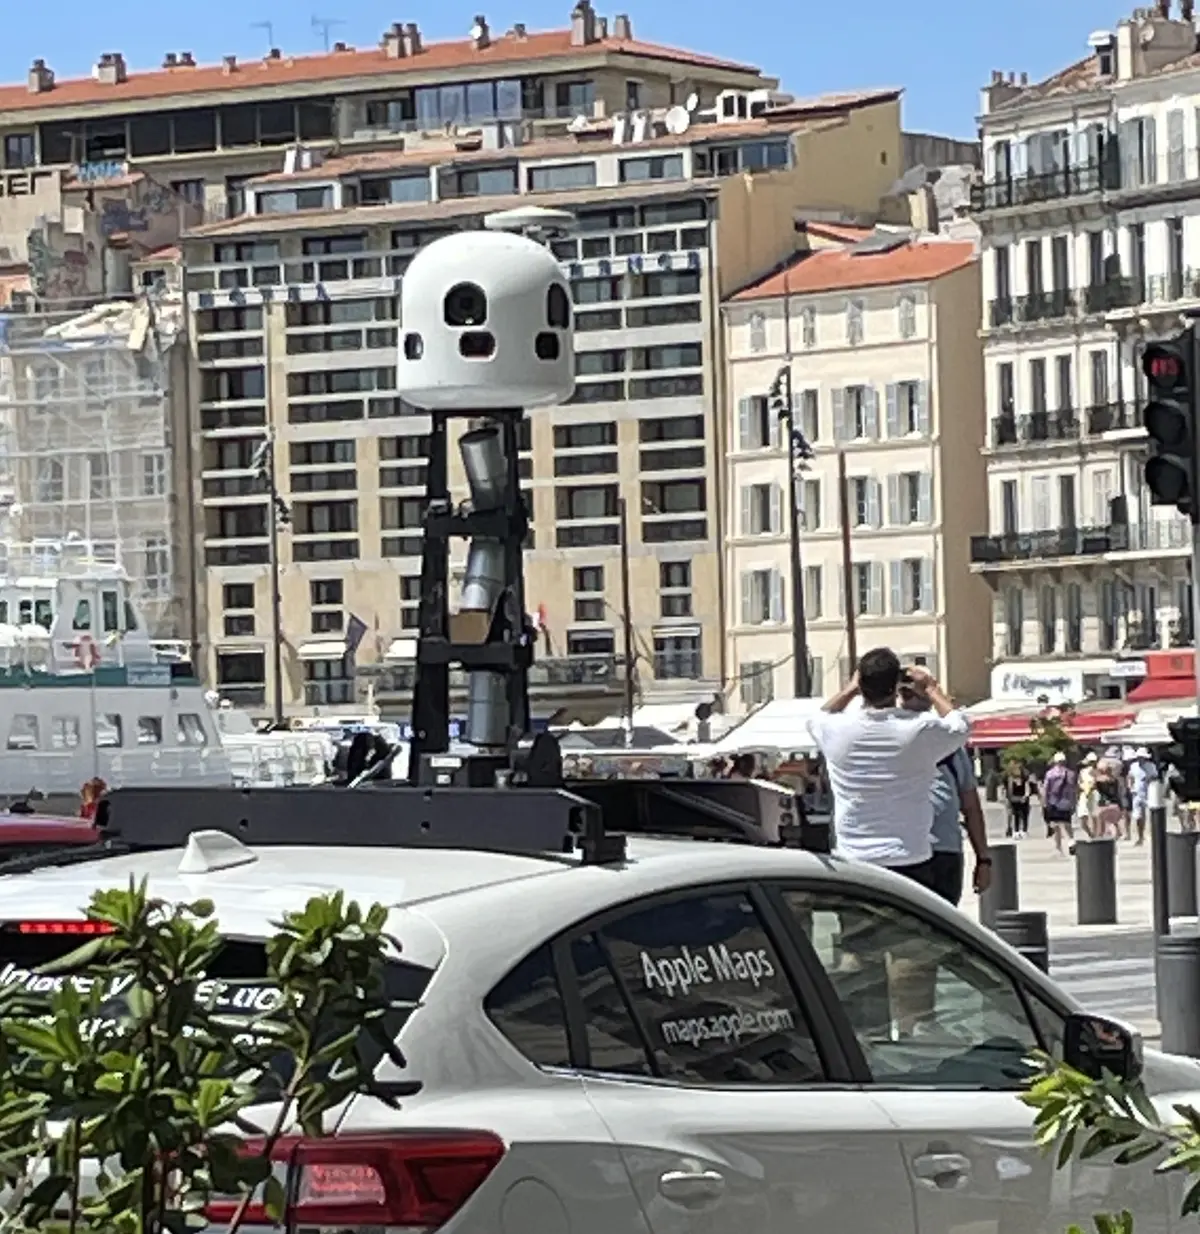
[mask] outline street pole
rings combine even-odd
[[[277,485],[275,461],[275,447],[273,429],[269,427],[266,460],[269,504],[268,515],[268,564],[271,599],[272,659],[273,693],[273,721],[276,726],[282,727],[284,716],[282,665],[282,623],[279,552],[279,497]]]
[[[1189,516],[1192,528],[1191,561],[1192,634],[1194,650],[1194,675],[1197,712],[1200,716],[1200,491],[1200,474],[1200,423],[1200,389],[1196,384],[1200,374],[1200,324],[1193,320],[1190,327],[1190,340],[1192,351],[1191,423],[1193,438],[1191,446],[1192,480],[1189,496]]]
[[[1148,786],[1153,922],[1154,934],[1160,938],[1170,933],[1167,857],[1166,853],[1167,827],[1166,791],[1163,781],[1157,773],[1155,778]]]
[[[619,535],[623,637],[624,643],[624,707],[625,747],[629,750],[633,745],[634,679],[633,629],[631,607],[630,569],[626,499],[622,496],[619,500]]]
[[[843,582],[843,600],[847,649],[851,675],[856,670],[858,661],[856,629],[855,594],[852,560],[850,506],[845,451],[838,450],[838,483],[842,552]]]
[[[788,499],[789,521],[792,627],[793,693],[795,698],[808,698],[811,694],[801,544],[800,454],[794,416],[791,362],[781,371],[783,404],[778,416],[788,435]]]

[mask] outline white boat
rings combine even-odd
[[[233,784],[232,770],[203,688],[188,663],[162,663],[133,598],[129,578],[116,562],[96,559],[86,542],[0,544],[0,798],[24,797],[36,789],[56,809],[77,805],[82,784],[98,776],[110,787],[171,785],[206,786]]]
[[[227,701],[214,700],[213,718],[230,763],[234,783],[241,787],[270,787],[315,784],[326,779],[336,751],[331,734],[320,729],[301,728],[267,731],[258,730],[249,714],[232,707]]]

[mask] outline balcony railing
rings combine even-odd
[[[1080,434],[1080,422],[1073,410],[1067,409],[1054,412],[1036,412],[1020,416],[1004,415],[992,419],[992,443],[994,447],[1014,446],[1044,442],[1067,441],[1077,439]]]
[[[1134,405],[1126,403],[1109,403],[1088,407],[1086,417],[1087,433],[1092,434],[1100,434],[1108,432],[1134,430],[1142,428],[1139,411]]]
[[[540,692],[555,690],[618,690],[623,682],[623,658],[615,656],[567,656],[535,660],[529,671],[529,684],[531,691]],[[371,673],[377,693],[410,693],[416,684],[417,666],[411,663],[383,665]],[[452,668],[450,674],[451,689],[466,690],[469,674],[461,668]]]
[[[1149,523],[1116,526],[1066,528],[1028,533],[973,536],[971,540],[971,560],[973,564],[988,565],[1022,562],[1044,562],[1062,558],[1099,557],[1114,553],[1133,552],[1158,552],[1171,549],[1184,549],[1190,545],[1190,526],[1182,520],[1157,520]]]
[[[1084,314],[1097,314],[1135,306],[1145,299],[1146,288],[1144,280],[1131,277],[1120,277],[1098,284],[1091,285],[1083,289],[1082,297]]]
[[[1069,290],[1051,290],[1018,297],[1003,297],[992,300],[989,305],[988,314],[989,325],[994,328],[1012,325],[1023,325],[1054,321],[1074,317],[1078,308],[1078,294]]]
[[[971,191],[971,207],[975,212],[1034,205],[1116,189],[1120,182],[1120,167],[1116,158],[1107,158],[1100,162],[1083,164],[1049,172],[1018,177],[1000,177],[973,185]]]

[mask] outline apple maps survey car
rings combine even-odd
[[[389,929],[403,945],[393,962],[396,990],[416,1004],[399,1033],[406,1069],[383,1060],[376,1078],[413,1090],[396,1111],[367,1096],[347,1103],[332,1140],[304,1142],[288,1159],[289,1228],[534,1234],[795,1234],[799,1230],[854,1234],[1061,1234],[1073,1220],[1091,1229],[1090,1214],[1130,1209],[1139,1234],[1175,1229],[1182,1184],[1141,1167],[1072,1164],[1060,1172],[1032,1143],[1031,1112],[1020,1100],[1031,1049],[1068,1050],[1084,1062],[1097,1026],[1053,982],[973,923],[907,880],[800,850],[633,838],[623,862],[590,865],[562,855],[456,849],[261,845],[252,849],[221,833],[204,832],[179,849],[124,855],[0,878],[0,982],[28,981],[31,970],[78,944],[71,931],[94,890],[147,876],[152,894],[172,900],[211,899],[228,942],[228,964],[243,978],[265,970],[261,942],[278,916],[325,889],[392,906]],[[1147,1051],[1143,1069],[1150,1089],[1160,1100],[1200,1100],[1200,1066]],[[1120,1029],[1113,1039],[1135,1059],[1140,1043]],[[928,1013],[917,1026],[904,1023],[924,997]]]

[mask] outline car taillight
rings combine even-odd
[[[501,1160],[506,1148],[499,1138],[488,1132],[454,1131],[281,1140],[270,1156],[287,1170],[285,1189],[289,1199],[283,1227],[330,1227],[343,1230],[359,1227],[405,1227],[416,1230],[436,1230],[457,1213]],[[207,1215],[212,1224],[228,1223],[238,1206],[235,1201],[221,1200],[209,1204]],[[258,1200],[249,1205],[244,1224],[271,1224]],[[261,1151],[261,1147],[248,1142],[246,1152]]]
[[[17,933],[28,935],[72,935],[91,936],[106,935],[114,932],[114,927],[106,922],[90,920],[37,920],[16,922]]]

